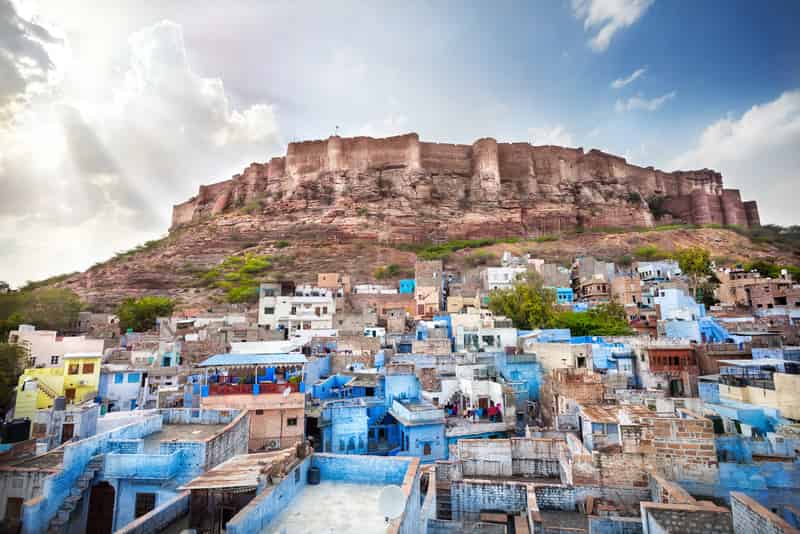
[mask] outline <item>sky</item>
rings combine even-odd
[[[580,0],[521,2],[308,2],[128,0],[0,0],[0,278],[14,285],[88,267],[134,245],[167,234],[172,206],[195,194],[199,185],[227,179],[251,163],[284,154],[289,141],[326,138],[331,134],[384,136],[414,131],[427,141],[469,143],[479,138],[597,148],[667,171],[708,167],[722,172],[726,186],[741,189],[743,198],[759,201],[762,223],[800,224],[796,199],[800,175],[800,3],[795,0],[674,2],[659,0]]]

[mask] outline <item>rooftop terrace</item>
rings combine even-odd
[[[262,533],[273,533],[312,534],[332,532],[357,532],[361,534],[382,534],[387,532],[387,524],[378,507],[378,498],[383,485],[378,485],[324,480],[318,485],[306,485],[271,524]]]
[[[160,431],[149,434],[143,438],[145,454],[159,454],[161,442],[176,441],[201,441],[214,436],[222,431],[227,426],[224,424],[164,424]]]

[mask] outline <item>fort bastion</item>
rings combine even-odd
[[[500,143],[492,138],[482,138],[469,145],[422,142],[416,133],[384,138],[331,136],[327,139],[290,143],[285,156],[272,158],[268,163],[254,163],[229,180],[201,186],[197,195],[173,208],[172,225],[173,229],[227,211],[255,205],[265,212],[280,213],[307,210],[326,211],[340,215],[366,208],[388,211],[396,217],[405,215],[461,221],[463,232],[480,227],[481,217],[519,224],[507,232],[549,231],[573,228],[607,226],[646,227],[663,222],[752,226],[760,224],[756,202],[743,202],[738,190],[724,188],[721,174],[709,169],[670,172],[629,164],[624,158],[594,149],[536,146],[529,143]]]

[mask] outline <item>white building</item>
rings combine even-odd
[[[377,284],[358,284],[353,287],[353,293],[358,294],[398,294],[398,289],[393,287]]]
[[[336,309],[335,294],[329,289],[306,286],[297,287],[292,293],[279,283],[262,283],[260,288],[258,324],[269,329],[288,329],[290,333],[298,330],[321,329],[333,329],[333,319]]]
[[[101,368],[100,382],[98,394],[106,405],[109,412],[120,411],[127,411],[145,407],[148,394],[148,374],[147,369],[118,364],[104,364]]]
[[[104,348],[104,339],[89,339],[84,336],[58,336],[57,331],[38,330],[32,325],[20,325],[18,330],[11,331],[9,335],[9,343],[15,343],[23,346],[28,353],[28,359],[25,363],[26,367],[63,367],[63,356],[68,353],[102,353]]]
[[[636,271],[641,281],[658,281],[671,280],[673,277],[681,275],[681,271],[677,261],[673,260],[661,260],[659,261],[651,261],[647,262],[643,261],[637,262]]]
[[[455,348],[457,352],[504,352],[507,347],[516,347],[518,339],[518,330],[515,328],[466,328],[462,326],[458,326],[455,330]]]
[[[515,281],[527,271],[526,267],[518,266],[520,267],[488,267],[482,274],[482,278],[484,289],[488,291],[496,289],[510,289]]]

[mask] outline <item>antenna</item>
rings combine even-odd
[[[400,516],[404,510],[405,502],[405,496],[401,487],[396,485],[390,485],[383,488],[378,498],[378,508],[380,513],[384,516],[387,523],[391,520]]]
[[[335,127],[335,136],[338,136],[339,128],[340,128],[337,124]]]

